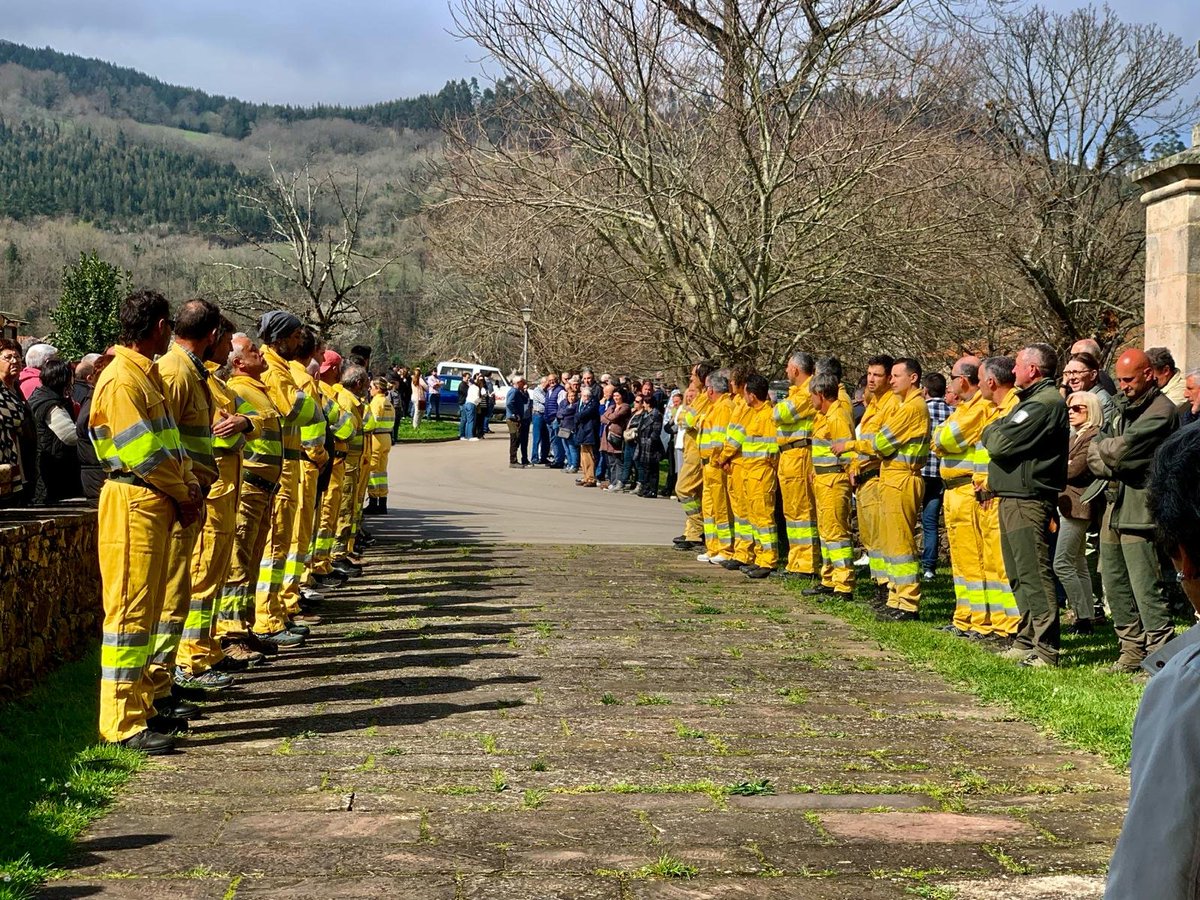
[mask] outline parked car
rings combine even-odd
[[[503,419],[506,399],[511,384],[498,368],[463,361],[444,361],[437,364],[435,371],[442,384],[439,391],[441,415],[454,416],[458,414],[458,389],[464,377],[472,378],[481,373],[491,388],[495,400],[494,419]]]

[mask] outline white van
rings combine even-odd
[[[501,371],[494,367],[463,361],[443,361],[436,364],[435,373],[442,384],[439,391],[440,399],[440,412],[444,415],[456,415],[458,411],[458,388],[464,378],[473,378],[478,374],[482,374],[492,390],[495,401],[494,418],[503,418],[506,400],[510,385],[507,379]]]

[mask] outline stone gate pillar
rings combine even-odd
[[[1157,161],[1135,172],[1132,179],[1144,190],[1141,199],[1146,208],[1145,347],[1164,346],[1171,350],[1179,369],[1186,372],[1200,367],[1200,124],[1193,131],[1193,149]]]

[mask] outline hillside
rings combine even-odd
[[[216,133],[239,140],[248,136],[255,125],[267,121],[295,122],[317,119],[341,119],[366,125],[395,129],[435,130],[445,118],[457,115],[490,100],[490,92],[480,92],[475,81],[450,81],[438,93],[356,107],[320,105],[305,107],[252,103],[169,84],[135,70],[99,60],[66,54],[47,48],[32,48],[0,39],[0,66],[11,65],[45,76],[37,80],[28,99],[48,110],[63,108],[73,99],[83,98],[98,113],[115,118],[127,118],[144,124],[163,125],[203,133]]]

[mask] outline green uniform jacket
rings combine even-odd
[[[1088,464],[1092,472],[1100,477],[1109,479],[1108,499],[1111,509],[1111,526],[1118,531],[1149,532],[1155,527],[1147,507],[1146,483],[1154,454],[1158,448],[1178,427],[1178,414],[1175,406],[1154,384],[1143,396],[1132,402],[1122,395],[1115,398],[1117,412],[1111,423],[1112,437],[1097,436],[1088,447]]]
[[[1066,484],[1069,429],[1066,406],[1051,379],[1043,378],[1031,386],[1016,391],[1019,401],[1005,418],[996,421],[983,430],[981,441],[990,456],[988,468],[988,487],[997,495],[1009,498],[1055,500]]]

